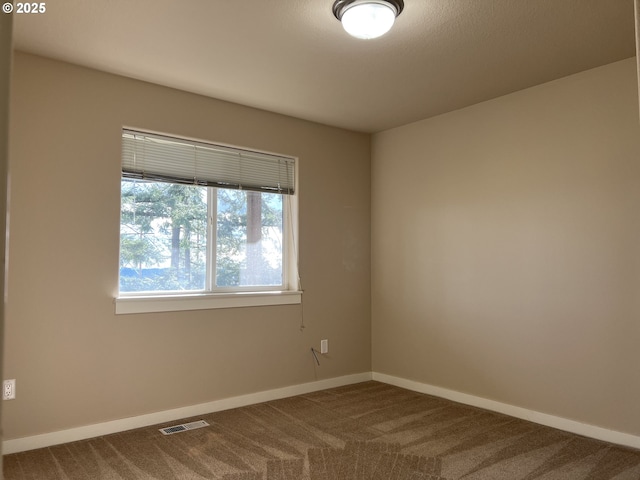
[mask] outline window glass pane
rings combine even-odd
[[[215,283],[217,287],[229,287],[262,286],[266,287],[281,286],[283,281],[283,195],[236,190],[217,189],[217,216],[216,273]]]
[[[158,291],[180,291],[201,290],[205,289],[207,240],[207,187],[201,187],[123,179],[121,183],[120,273],[120,292]]]

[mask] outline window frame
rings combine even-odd
[[[302,292],[299,286],[297,249],[298,227],[298,188],[291,194],[282,194],[282,238],[282,270],[283,284],[278,286],[216,287],[217,209],[217,190],[221,187],[207,186],[207,198],[208,236],[205,290],[177,291],[120,292],[120,266],[118,270],[118,279],[117,294],[114,300],[116,314],[127,314],[227,308],[261,306],[299,304],[302,300]],[[286,156],[294,162],[295,185],[297,185],[298,161],[296,157]],[[246,148],[216,143],[214,145],[246,151]],[[253,152],[270,155],[281,155],[252,149]],[[120,261],[120,241],[119,239],[118,265]],[[173,137],[179,140],[190,140],[183,137]],[[120,183],[126,177],[121,172]],[[135,129],[143,135],[148,132]],[[208,143],[198,140],[192,140],[199,143]],[[120,198],[122,202],[122,192]]]

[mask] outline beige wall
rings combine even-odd
[[[15,57],[13,84],[10,163],[12,169],[10,274],[6,322],[5,377],[17,379],[17,400],[4,404],[3,420],[6,440],[201,403],[234,396],[370,370],[370,228],[370,136],[324,126],[19,53]],[[304,293],[305,332],[300,331],[301,311],[300,305],[115,316],[113,298],[117,288],[119,231],[120,135],[123,125],[299,156],[299,254]],[[309,347],[318,347],[322,337],[330,340],[330,356],[315,368]]]
[[[629,59],[470,107],[375,135],[372,144],[372,294],[373,370],[631,434],[640,434],[640,166],[640,136],[635,59]]]
[[[9,103],[12,56],[12,27],[13,19],[12,15],[1,15],[0,20],[0,146],[0,232],[6,232],[6,215],[7,185],[8,146],[9,130]],[[0,291],[3,300],[0,309],[0,371],[2,371],[2,361],[4,326],[4,313],[5,261],[6,234],[0,234],[0,255],[2,268],[0,268]],[[2,478],[2,458],[0,454],[0,478]],[[0,427],[0,445],[4,436]]]
[[[2,405],[6,440],[206,402],[227,397],[371,370],[371,323],[373,327],[373,370],[621,431],[640,435],[640,378],[637,374],[640,338],[640,177],[637,85],[633,58],[445,115],[374,135],[371,173],[369,137],[24,54],[16,54],[13,77],[10,165],[12,171],[10,268],[6,317],[5,378],[17,378],[18,399]],[[300,332],[301,306],[291,306],[114,316],[113,298],[117,285],[120,129],[124,125],[278,152],[300,157],[300,255],[306,330]],[[330,338],[331,355],[316,369],[308,351],[323,338]],[[369,254],[374,275],[370,292]]]

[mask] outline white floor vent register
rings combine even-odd
[[[165,435],[170,435],[176,433],[199,428],[205,427],[210,425],[206,421],[202,420],[184,424],[167,427],[158,430]]]

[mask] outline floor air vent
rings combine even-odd
[[[205,427],[210,425],[206,421],[202,420],[184,424],[167,427],[158,430],[165,435],[169,435],[180,432]]]

